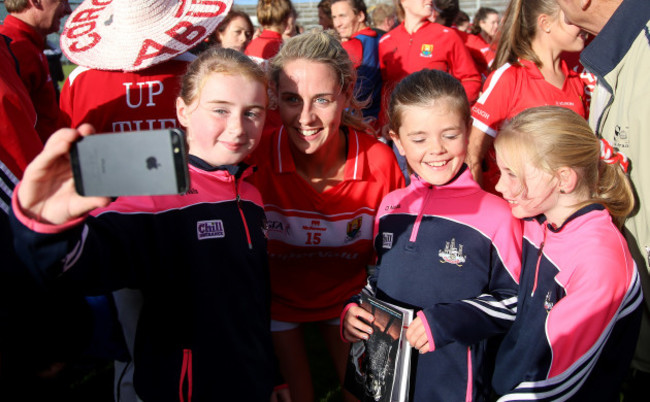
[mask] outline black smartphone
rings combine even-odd
[[[75,143],[70,151],[70,156],[76,190],[82,196],[108,196],[182,194],[188,190],[189,178],[184,133],[177,129],[165,129],[163,130],[139,131],[123,133],[94,134],[84,137]]]

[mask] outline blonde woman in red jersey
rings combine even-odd
[[[356,72],[345,50],[333,35],[320,31],[302,34],[287,40],[278,54],[269,65],[272,87],[276,92],[282,125],[263,138],[259,148],[253,155],[259,174],[252,178],[262,194],[266,211],[272,298],[271,309],[273,340],[282,373],[289,386],[293,402],[313,401],[314,394],[303,334],[304,323],[316,323],[332,356],[339,380],[343,380],[349,347],[339,336],[339,314],[348,299],[360,291],[366,281],[366,267],[373,261],[372,226],[377,207],[387,193],[404,185],[404,180],[391,150],[368,133],[369,128],[362,122],[358,102],[352,97]]]

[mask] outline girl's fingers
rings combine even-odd
[[[79,126],[78,130],[82,136],[85,136],[90,135],[95,133],[95,129],[94,128],[91,124],[85,123],[80,126]]]

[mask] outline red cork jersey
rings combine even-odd
[[[297,322],[318,321],[338,317],[346,301],[361,290],[366,281],[366,266],[373,260],[372,241],[373,220],[378,206],[385,195],[404,184],[403,177],[390,148],[368,135],[350,129],[347,137],[348,152],[343,181],[321,193],[316,191],[296,171],[286,131],[283,127],[264,138],[252,157],[259,169],[252,179],[262,194],[267,218],[268,242],[272,297],[272,319]]]
[[[488,74],[488,70],[495,58],[496,54],[496,46],[489,44],[480,35],[466,34],[464,36],[464,42],[483,78],[485,78]]]
[[[460,81],[464,88],[470,102],[477,99],[481,85],[480,75],[468,50],[455,30],[436,23],[427,22],[410,35],[406,30],[403,23],[384,35],[379,42],[379,60],[383,83],[382,92],[382,111],[386,110],[392,92],[398,82],[411,73],[426,69],[440,70],[449,73]],[[385,112],[380,114],[380,123],[385,125],[387,118]]]
[[[248,45],[245,51],[246,55],[268,60],[274,57],[278,52],[282,44],[282,38],[281,34],[271,30],[264,30],[259,37],[252,40]]]
[[[562,88],[558,88],[545,80],[541,72],[533,62],[526,60],[520,60],[521,67],[512,65],[508,63],[495,70],[488,78],[484,86],[483,92],[472,108],[473,125],[489,135],[495,136],[504,121],[516,115],[527,108],[549,105],[566,107],[585,117],[585,90],[583,82],[577,72],[568,69],[565,62],[561,60],[561,67],[566,78]]]

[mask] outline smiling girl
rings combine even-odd
[[[58,131],[48,142],[44,150],[27,169],[13,199],[14,228],[20,240],[19,254],[29,266],[44,273],[59,274],[91,294],[100,294],[125,287],[142,289],[144,301],[135,342],[135,389],[140,398],[147,401],[210,400],[262,401],[270,399],[274,383],[275,364],[269,327],[269,287],[266,242],[263,229],[264,213],[259,191],[242,179],[253,170],[241,162],[257,145],[261,136],[267,102],[265,74],[251,59],[233,49],[209,49],[191,64],[182,81],[182,91],[176,103],[178,119],[186,130],[189,153],[190,191],[183,195],[120,197],[113,202],[105,197],[81,197],[75,193],[68,152],[73,142],[93,130],[88,126]],[[221,234],[205,238],[199,232],[200,225],[211,224],[221,228]]]
[[[269,226],[269,257],[272,293],[271,309],[273,338],[283,374],[289,385],[293,402],[313,400],[313,390],[302,331],[302,323],[317,322],[334,360],[339,380],[343,380],[348,347],[339,337],[339,314],[347,300],[365,285],[367,265],[372,262],[372,221],[382,198],[391,191],[403,185],[403,178],[390,148],[367,133],[367,126],[362,123],[357,102],[352,95],[357,74],[346,52],[334,35],[321,31],[315,31],[290,38],[270,64],[271,84],[277,95],[279,112],[283,126],[264,138],[253,159],[259,168],[258,174],[252,178],[262,193]]]
[[[380,299],[417,311],[417,316],[406,332],[409,343],[421,352],[416,358],[411,378],[412,401],[486,401],[490,394],[489,382],[491,367],[487,361],[488,338],[505,332],[514,318],[520,261],[521,227],[519,221],[513,218],[505,201],[480,189],[464,163],[470,119],[469,105],[462,85],[449,74],[435,70],[423,70],[407,77],[396,88],[391,99],[389,111],[392,138],[413,172],[410,186],[391,193],[383,200],[374,224],[374,233],[377,267],[365,290]],[[372,315],[352,302],[343,313],[343,335],[350,343],[366,339],[371,330]]]
[[[612,401],[619,399],[620,386],[629,366],[638,336],[642,297],[637,269],[619,228],[633,207],[633,199],[629,182],[622,168],[628,161],[603,140],[599,141],[582,117],[565,108],[549,106],[529,109],[512,119],[501,131],[495,142],[497,162],[501,175],[496,188],[510,204],[514,216],[525,219],[521,276],[516,319],[499,349],[493,382],[495,390],[504,397],[499,401],[534,400]]]

